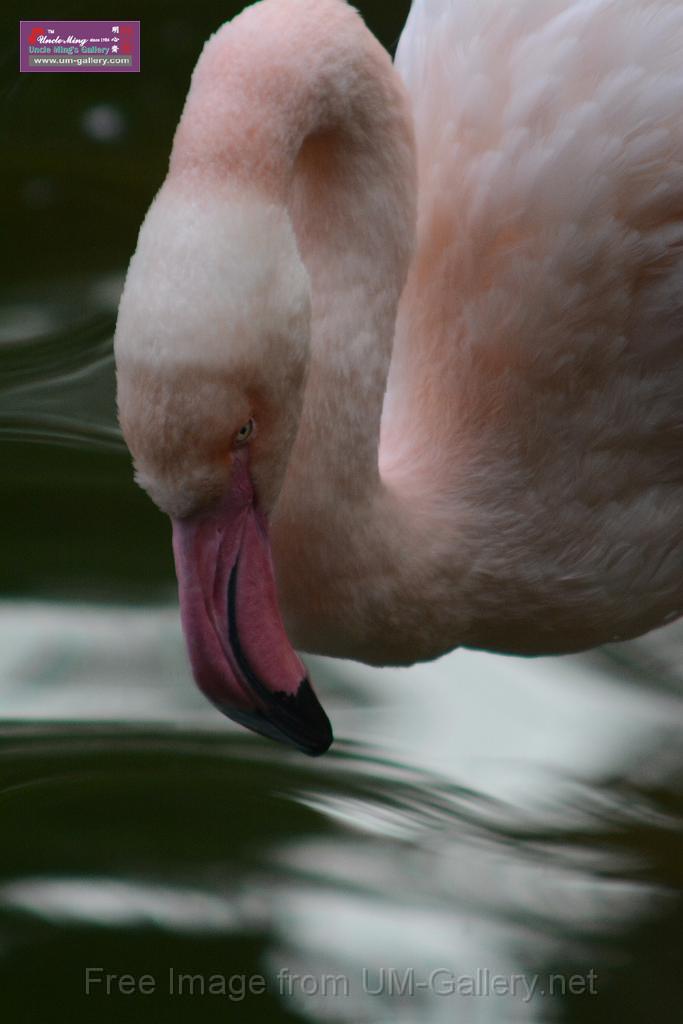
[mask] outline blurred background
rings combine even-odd
[[[628,1022],[679,1019],[681,1000],[681,882],[683,878],[681,719],[683,633],[677,625],[639,640],[577,657],[523,661],[461,651],[433,664],[396,672],[310,658],[312,674],[339,738],[331,754],[315,763],[238,730],[204,703],[189,676],[178,621],[168,522],[133,484],[129,460],[116,426],[111,340],[123,277],[144,213],[161,181],[191,72],[204,41],[241,4],[142,0],[135,10],[97,12],[63,2],[59,19],[130,15],[142,21],[141,74],[18,74],[18,19],[40,13],[11,3],[0,17],[0,200],[4,238],[0,304],[0,1007],[7,1022],[187,1020],[239,1020]],[[393,52],[409,3],[360,2],[370,28]],[[128,994],[97,980],[86,993],[87,969],[155,979],[154,992]],[[185,991],[171,991],[169,971],[199,976]]]

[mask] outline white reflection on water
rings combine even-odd
[[[104,927],[118,927],[134,925],[148,925],[180,932],[213,933],[228,933],[245,928],[245,919],[236,902],[215,893],[179,886],[167,887],[139,881],[113,878],[22,878],[0,887],[0,903],[9,908],[27,911],[49,921],[61,924],[92,924]]]
[[[84,112],[81,119],[82,129],[85,135],[95,141],[109,143],[118,141],[123,137],[126,131],[126,118],[122,109],[110,103],[101,103],[89,106]]]

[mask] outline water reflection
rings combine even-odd
[[[115,410],[112,339],[115,310],[122,285],[121,275],[102,275],[46,286],[40,303],[36,303],[34,295],[24,294],[20,288],[6,296],[0,333],[0,439],[14,438],[53,444],[74,444],[104,450],[123,450]]]
[[[57,990],[78,1015],[114,1020],[126,1007],[126,1020],[149,1019],[149,1006],[162,1007],[167,1020],[183,1019],[200,997],[168,992],[168,968],[213,975],[263,977],[267,990],[240,1000],[240,1019],[483,1021],[607,1020],[617,1004],[623,1021],[639,1020],[619,998],[620,985],[643,990],[639,958],[645,957],[649,979],[673,999],[670,933],[680,913],[682,793],[680,782],[680,690],[637,674],[650,649],[681,650],[680,628],[619,649],[630,666],[628,685],[618,685],[612,652],[555,661],[519,662],[462,651],[415,675],[312,659],[314,672],[341,738],[331,756],[314,762],[241,733],[214,713],[190,685],[175,608],[103,609],[46,604],[6,604],[0,617],[0,694],[5,722],[0,741],[3,852],[0,864],[0,967],[9,1007],[20,1006],[27,958],[49,963],[45,1000],[34,990],[33,1003],[43,1012]],[[83,970],[91,964],[157,978],[157,990],[145,998],[82,993]],[[204,994],[199,1013],[222,1019],[236,1000]],[[659,928],[667,944],[653,963]],[[592,981],[597,993],[571,994]]]
[[[97,142],[110,143],[120,140],[124,136],[126,129],[126,118],[124,112],[114,104],[106,103],[100,103],[88,107],[82,115],[81,122],[82,129],[85,135]]]
[[[29,878],[17,879],[0,888],[0,904],[7,909],[30,913],[56,925],[87,924],[105,928],[150,926],[180,933],[221,933],[234,931],[245,925],[228,899],[221,899],[217,894],[180,886],[168,887],[117,878]]]

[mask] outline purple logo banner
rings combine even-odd
[[[20,72],[140,72],[140,21],[56,21],[49,19],[20,22]]]

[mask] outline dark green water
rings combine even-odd
[[[3,1022],[203,1020],[389,1022],[672,1022],[680,1019],[683,850],[681,715],[683,632],[675,626],[640,641],[579,657],[523,662],[460,651],[436,664],[397,672],[311,658],[311,670],[339,738],[330,756],[313,762],[238,731],[206,705],[189,679],[177,618],[168,525],[133,483],[114,417],[111,336],[122,277],[142,216],[164,173],[170,140],[202,40],[236,9],[230,3],[142,3],[142,75],[17,75],[13,18],[2,37],[2,224],[5,241],[0,313],[0,1006]],[[360,4],[387,46],[397,38],[407,4]],[[94,14],[67,3],[59,17]]]

